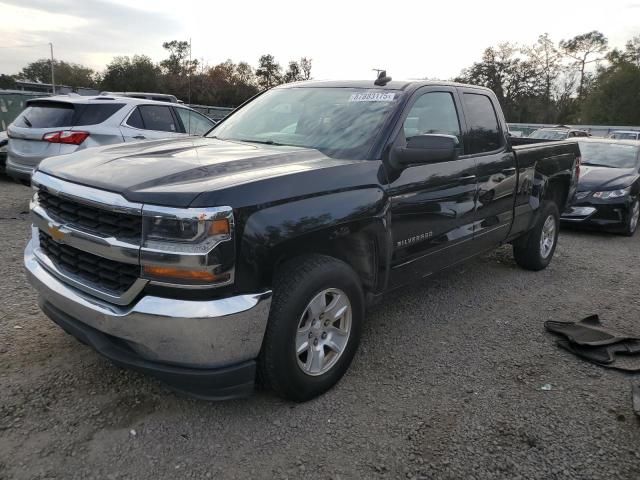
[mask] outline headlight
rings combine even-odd
[[[630,193],[631,187],[626,187],[628,188],[607,191],[595,192],[593,195],[594,198],[605,199],[609,199],[622,197],[627,195]]]
[[[176,253],[201,254],[207,253],[219,243],[230,239],[232,234],[233,216],[231,209],[226,207],[207,209],[178,209],[147,207],[143,210],[143,247],[150,249]]]
[[[233,213],[231,207],[220,207],[200,209],[177,209],[162,207],[144,206],[143,215],[141,260],[143,277],[165,283],[208,287],[225,285],[233,282],[233,267],[235,260],[235,249],[232,241],[234,225]]]

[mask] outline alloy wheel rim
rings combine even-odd
[[[630,226],[630,231],[633,232],[636,230],[640,216],[640,202],[636,201],[633,206],[631,219]]]
[[[336,363],[345,351],[350,336],[352,321],[352,308],[348,296],[341,290],[334,288],[328,288],[317,294],[307,305],[299,320],[296,334],[295,349],[298,367],[306,374],[312,376],[319,376],[330,370]]]
[[[540,240],[540,253],[542,258],[546,259],[550,254],[553,248],[555,241],[556,224],[555,219],[553,215],[549,215],[546,219],[544,223],[542,228],[542,232]]]

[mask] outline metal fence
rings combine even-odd
[[[596,137],[606,137],[612,132],[617,130],[634,131],[640,131],[640,126],[614,126],[592,125],[565,125],[569,127],[586,131]],[[557,124],[539,124],[517,123],[508,123],[509,130],[513,133],[520,132],[521,136],[525,137],[529,135],[534,131],[540,128],[557,126]]]

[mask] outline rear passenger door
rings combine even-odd
[[[499,115],[500,110],[498,105],[494,104],[494,97],[484,90],[463,88],[460,92],[466,121],[465,144],[466,151],[475,158],[478,187],[476,210],[474,218],[474,243],[477,250],[489,249],[497,245],[507,237],[513,218],[514,199],[517,182],[517,172],[515,155],[507,145],[505,127]]]
[[[186,135],[176,115],[170,106],[158,105],[139,105],[130,113],[121,126],[121,131],[126,141],[136,141],[148,139],[157,139],[182,137]]]

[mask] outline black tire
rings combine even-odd
[[[331,257],[320,255],[308,255],[288,261],[279,268],[275,277],[273,289],[274,293],[267,327],[258,364],[259,379],[263,386],[270,388],[278,395],[286,399],[301,402],[309,400],[325,392],[338,382],[347,370],[356,352],[364,316],[364,297],[359,278],[352,268],[344,262]],[[298,361],[300,357],[296,352],[296,337],[301,319],[311,301],[322,292],[328,289],[338,289],[346,295],[351,305],[350,332],[342,352],[326,372],[314,376],[304,372]]]
[[[514,242],[513,247],[514,256],[517,264],[523,268],[529,270],[538,271],[547,267],[553,257],[556,248],[559,231],[559,213],[556,204],[550,201],[545,201],[541,206],[537,222],[533,228],[523,237]],[[543,230],[549,218],[553,218],[554,228],[550,249],[545,249],[547,252],[545,256],[543,253],[543,249],[541,245],[541,239],[543,235]]]
[[[630,237],[634,235],[637,229],[638,223],[638,216],[637,216],[640,212],[640,201],[636,198],[632,204],[629,209],[629,214],[626,223],[625,228],[622,233],[626,236]],[[634,215],[636,216],[634,222]]]

